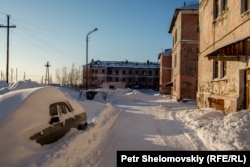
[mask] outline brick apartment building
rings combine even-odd
[[[172,69],[172,58],[171,53],[172,55],[172,49],[166,49],[166,50],[158,55],[158,59],[160,63],[160,84],[159,82],[160,86],[159,91],[162,95],[163,94],[171,95],[171,86],[168,84],[171,83]]]
[[[95,60],[97,61],[92,61],[90,64],[89,83],[90,87],[93,88],[97,88],[101,87],[102,83],[105,82],[125,82],[127,87],[132,88],[141,88],[158,89],[159,87],[159,63],[157,62],[151,62],[149,61],[145,62],[141,62],[119,61],[105,61]],[[83,83],[85,83],[86,76],[86,72],[84,72],[85,74],[84,73]],[[85,70],[85,65],[84,68]]]
[[[199,16],[200,38],[200,46],[198,74],[198,83],[197,104],[198,108],[207,107],[211,107],[228,113],[250,108],[250,39],[250,0],[199,0]]]
[[[198,4],[189,4],[183,6],[179,8],[176,8],[173,16],[169,30],[169,33],[171,33],[173,38],[172,55],[172,83],[169,84],[169,86],[172,86],[172,97],[176,99],[184,99],[182,98],[194,99],[196,98],[197,88],[197,74],[198,62],[197,58],[198,54],[198,25],[199,19]]]

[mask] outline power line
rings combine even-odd
[[[32,31],[36,31],[34,32],[38,33],[42,35],[45,36],[52,38],[59,38],[65,40],[74,41],[79,40],[77,41],[82,41],[82,39],[78,37],[73,37],[68,35],[64,33],[61,33],[57,31],[51,31],[51,29],[46,28],[24,20],[16,17],[12,17],[15,19],[15,22],[21,25],[22,25],[23,28],[28,29],[29,29],[30,32],[30,28],[27,27],[23,25],[22,24],[23,21],[26,25],[30,25],[36,28]]]

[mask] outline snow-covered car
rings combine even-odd
[[[48,144],[52,143],[63,137],[71,128],[83,129],[87,124],[87,117],[85,112],[80,113],[78,114],[74,114],[74,110],[71,104],[67,101],[60,101],[49,105],[49,111],[48,113],[51,117],[48,123],[48,127],[37,133],[36,133],[29,138],[32,140],[34,140],[41,145]]]
[[[75,101],[68,97],[61,91],[57,88],[53,87],[40,87],[36,88],[25,89],[14,91],[7,93],[0,97],[0,130],[1,138],[0,147],[2,148],[3,145],[15,144],[13,140],[14,139],[19,142],[35,141],[42,145],[49,144],[55,142],[61,138],[72,128],[83,129],[87,124],[87,116],[85,111],[83,107]]]

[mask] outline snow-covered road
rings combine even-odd
[[[116,158],[117,151],[122,151],[126,150],[135,151],[139,151],[143,150],[148,151],[204,150],[250,150],[250,114],[248,110],[225,115],[220,111],[215,110],[211,108],[196,109],[196,105],[195,101],[183,102],[178,102],[166,96],[150,90],[133,90],[129,89],[113,90],[107,90],[107,99],[97,95],[94,100],[86,100],[85,97],[79,98],[79,92],[72,89],[60,88],[67,96],[81,105],[87,113],[88,121],[91,125],[85,131],[80,131],[73,129],[57,142],[45,146],[41,146],[29,140],[22,141],[24,144],[19,144],[17,138],[14,147],[22,148],[14,155],[23,155],[10,157],[11,162],[5,161],[8,166],[33,167],[52,167],[57,166],[66,167],[70,166],[75,167],[98,167],[107,166],[112,167],[116,166]],[[20,103],[20,98],[14,98],[11,104],[15,104]],[[10,146],[2,148],[2,155],[6,153],[5,149],[9,150]],[[2,105],[5,106],[5,98],[8,94],[2,97]],[[27,89],[22,92],[27,95],[30,89]],[[32,99],[35,101],[43,99],[47,97],[41,97],[38,99]],[[20,117],[25,115],[16,115]],[[4,147],[4,139],[2,142]]]
[[[89,158],[88,162],[95,162],[87,165],[92,166],[116,166],[116,152],[119,150],[148,150],[146,151],[155,150],[194,150],[201,149],[205,146],[195,143],[191,136],[184,128],[175,118],[173,109],[174,110],[178,107],[178,103],[174,102],[159,101],[155,100],[150,102],[136,102],[124,105],[115,105],[116,110],[120,113],[117,119],[113,125],[109,130],[106,136],[96,150],[98,150],[98,154],[93,155]],[[193,108],[196,106],[188,104],[185,108]],[[181,103],[180,107],[184,105]]]

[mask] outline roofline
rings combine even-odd
[[[158,54],[158,61],[162,55],[171,56],[172,54],[172,49],[165,49],[165,51]]]
[[[173,16],[172,19],[170,27],[168,33],[172,33],[172,30],[175,24],[175,23],[180,11],[195,11],[196,10],[198,12],[199,7],[193,6],[192,7],[188,6],[186,7],[184,7],[176,8]]]

